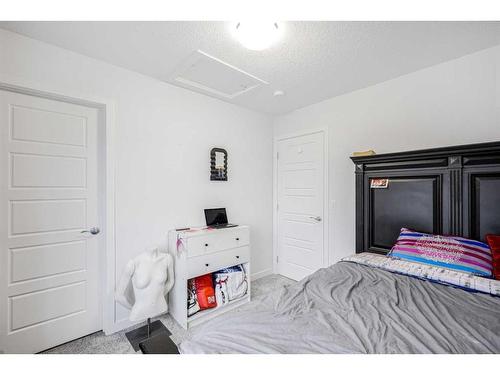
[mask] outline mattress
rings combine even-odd
[[[500,353],[500,298],[484,293],[478,293],[392,272],[368,265],[349,262],[340,262],[328,268],[321,269],[298,283],[279,289],[268,295],[259,298],[237,311],[224,314],[192,329],[179,347],[181,353]]]

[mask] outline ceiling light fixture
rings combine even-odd
[[[258,51],[268,48],[283,36],[283,25],[276,22],[254,21],[243,21],[235,23],[232,27],[232,31],[233,35],[242,45],[248,49]]]

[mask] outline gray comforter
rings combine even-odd
[[[224,314],[198,327],[193,328],[189,336],[179,346],[181,353],[500,353],[500,298],[450,287],[353,263],[341,262],[325,269],[321,269],[298,283],[277,290],[271,294],[256,300],[237,311]]]

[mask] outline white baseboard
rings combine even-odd
[[[257,272],[250,275],[250,280],[253,281],[254,281],[263,277],[273,274],[273,272],[272,268]]]

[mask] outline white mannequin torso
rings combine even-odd
[[[168,311],[168,305],[165,297],[173,285],[174,280],[173,269],[173,260],[170,254],[161,252],[157,249],[144,252],[128,262],[118,286],[116,296],[118,302],[131,310],[129,319],[132,321],[138,321],[153,317],[164,313]],[[130,283],[132,287],[133,296],[130,296]]]

